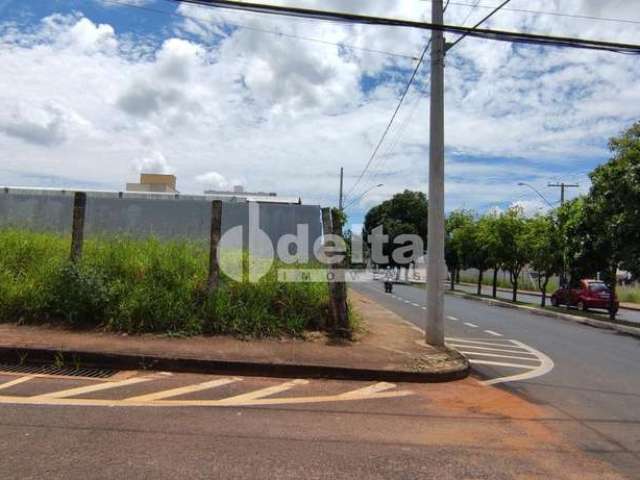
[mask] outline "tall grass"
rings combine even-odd
[[[640,304],[640,286],[636,285],[623,285],[625,286],[620,286],[616,289],[616,293],[618,297],[621,302],[636,303]]]
[[[302,334],[305,330],[324,328],[329,314],[329,293],[326,283],[278,283],[276,267],[256,283],[235,281],[223,275],[220,287],[214,294],[208,295],[206,288],[208,253],[205,245],[184,241],[161,242],[155,239],[142,240],[125,237],[93,238],[85,241],[82,259],[76,266],[68,261],[70,239],[64,236],[13,229],[0,229],[0,322],[39,322],[62,323],[75,327],[96,328],[132,333],[155,332],[193,334],[229,334],[253,337]]]

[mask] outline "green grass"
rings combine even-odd
[[[299,336],[306,330],[322,329],[327,323],[329,312],[329,291],[326,283],[284,283],[277,280],[277,264],[257,283],[235,281],[223,275],[220,288],[209,296],[206,290],[208,253],[205,245],[184,241],[162,242],[155,239],[142,240],[125,237],[93,238],[85,241],[82,259],[76,266],[68,262],[70,237],[12,229],[0,229],[0,322],[42,323],[63,324],[74,327],[133,333],[156,332],[176,335],[223,334],[257,337],[286,335]],[[231,255],[247,255],[240,252],[231,252]]]
[[[616,289],[616,293],[618,297],[621,302],[636,303],[640,304],[640,287],[636,286],[629,285],[627,286],[621,286]]]
[[[529,290],[537,292],[540,291],[536,282],[532,282],[527,278],[521,278],[518,285],[518,290]],[[477,276],[465,274],[461,274],[459,279],[463,282],[477,284]],[[493,274],[491,270],[484,273],[482,284],[491,286],[493,283]],[[497,285],[500,288],[512,289],[513,287],[510,281],[502,279],[499,275]],[[558,287],[558,283],[556,279],[551,279],[548,284],[546,290],[548,294],[553,293]]]

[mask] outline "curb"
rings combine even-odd
[[[407,370],[382,370],[327,366],[308,364],[291,364],[227,361],[179,357],[165,357],[150,355],[80,351],[50,348],[8,347],[0,347],[0,362],[11,364],[49,364],[63,360],[75,365],[80,365],[84,368],[96,368],[116,370],[137,370],[168,371],[182,373],[215,374],[266,377],[293,378],[310,378],[344,380],[381,381],[423,383],[440,383],[464,379],[470,374],[469,362],[463,362],[464,368],[439,372],[423,372]]]
[[[640,327],[633,327],[574,315],[544,310],[533,306],[519,305],[497,299],[482,297],[471,294],[449,290],[446,293],[464,298],[478,301],[489,304],[506,308],[510,308],[528,311],[530,313],[542,316],[564,320],[587,325],[597,328],[612,330],[625,334],[640,338]]]

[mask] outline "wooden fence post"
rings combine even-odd
[[[330,306],[332,321],[331,327],[334,335],[346,338],[351,338],[352,333],[349,320],[347,301],[347,295],[345,279],[345,274],[346,258],[340,262],[329,266],[332,274],[332,280],[329,285],[330,297]],[[338,211],[329,209],[325,210],[329,210],[331,219],[328,230],[335,236],[342,238],[342,220]],[[325,215],[323,209],[323,222]]]
[[[220,276],[219,255],[219,245],[221,237],[222,223],[222,201],[218,200],[213,200],[211,206],[210,244],[208,287],[208,292],[211,293],[218,288]]]
[[[74,196],[73,215],[71,246],[70,258],[71,262],[76,263],[81,259],[83,243],[87,195],[83,192],[75,192]]]

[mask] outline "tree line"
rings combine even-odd
[[[537,285],[542,295],[541,305],[546,306],[546,293],[551,277],[561,276],[561,283],[575,284],[582,278],[595,277],[598,273],[615,294],[617,269],[625,269],[640,278],[640,121],[621,134],[609,140],[610,159],[590,172],[591,187],[588,193],[572,200],[546,213],[527,218],[519,208],[511,208],[503,212],[494,211],[480,215],[468,210],[458,210],[451,212],[446,220],[446,242],[445,257],[453,281],[462,269],[473,268],[479,271],[477,282],[479,295],[485,275],[493,274],[493,296],[496,297],[498,270],[509,272],[512,289],[512,300],[517,301],[520,274],[526,266],[537,273]],[[381,224],[390,237],[408,233],[420,235],[426,246],[428,202],[424,193],[406,190],[370,210],[365,217],[363,236],[365,241],[373,228]],[[390,254],[397,245],[390,244],[384,254]]]
[[[576,198],[547,213],[528,218],[516,207],[503,212],[492,212],[479,216],[468,210],[453,211],[446,220],[446,261],[453,278],[460,269],[473,268],[478,270],[478,295],[486,271],[493,271],[493,296],[496,296],[498,269],[508,271],[512,287],[512,300],[516,302],[519,276],[525,266],[538,273],[537,283],[542,295],[541,306],[546,305],[546,290],[550,279],[557,274],[572,286],[582,278],[595,277],[598,273],[608,285],[612,293],[616,291],[617,271],[623,268],[636,277],[640,276],[640,121],[618,136],[609,140],[611,159],[590,172],[591,188],[587,194]],[[610,308],[610,316],[615,316],[614,310]]]

